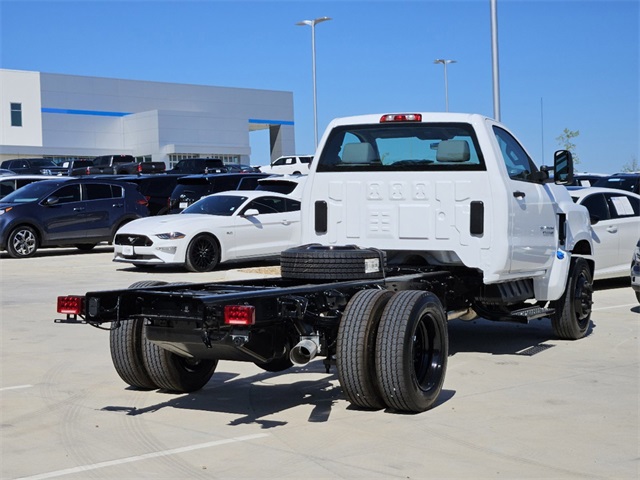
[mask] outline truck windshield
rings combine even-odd
[[[348,125],[333,129],[322,152],[317,168],[317,172],[355,171],[410,171],[487,170],[472,126],[464,123],[388,123],[376,125]]]

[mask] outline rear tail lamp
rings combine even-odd
[[[224,322],[228,325],[253,325],[255,322],[255,307],[246,305],[226,305],[224,308]]]
[[[382,116],[380,120],[381,123],[388,122],[422,122],[422,114],[413,114],[387,114]]]
[[[137,172],[140,173],[142,172],[142,165],[140,162],[137,166]]]
[[[84,314],[84,310],[85,302],[83,296],[61,296],[57,298],[57,312],[64,314],[71,314],[80,315]]]

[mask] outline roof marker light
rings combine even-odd
[[[414,113],[412,114],[387,114],[382,116],[380,120],[381,123],[388,122],[422,122],[422,115]]]

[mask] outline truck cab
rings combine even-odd
[[[590,227],[586,209],[573,203],[564,186],[547,182],[549,173],[538,168],[517,138],[502,124],[477,114],[439,113],[367,115],[334,120],[329,126],[319,146],[303,196],[303,243],[374,246],[385,251],[390,264],[418,264],[462,267],[480,270],[486,284],[525,278],[535,279],[538,299],[553,300],[561,295],[565,285],[550,286],[549,281],[553,269],[560,267],[558,250],[589,252]],[[570,180],[566,173],[559,172],[554,177],[559,184]],[[568,172],[567,155],[559,155],[558,162]]]

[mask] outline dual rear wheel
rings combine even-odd
[[[354,295],[344,311],[338,334],[336,362],[341,385],[348,400],[354,405],[362,408],[377,409],[388,407],[399,411],[420,412],[427,410],[435,404],[443,386],[448,358],[448,338],[445,312],[440,300],[431,292],[409,290],[396,293],[379,290],[363,290]]]
[[[159,389],[180,393],[192,392],[200,389],[206,385],[212,376],[217,365],[217,360],[201,360],[184,357],[159,347],[146,339],[143,320],[138,318],[123,320],[119,327],[110,331],[110,348],[112,361],[117,372],[123,381],[134,388],[146,390]],[[167,282],[143,281],[132,284],[129,288],[139,288],[163,285]]]

